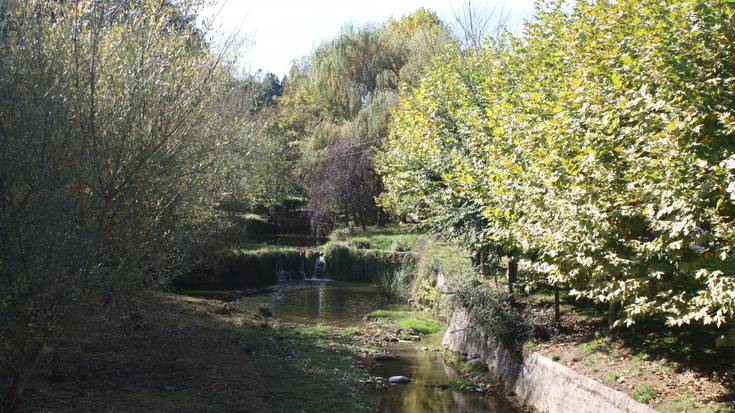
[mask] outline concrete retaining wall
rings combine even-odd
[[[522,402],[543,412],[554,413],[570,412],[577,413],[654,413],[654,410],[632,399],[623,393],[608,387],[576,372],[537,353],[532,354],[520,360],[498,345],[475,325],[466,311],[455,311],[442,343],[451,350],[480,358],[485,362],[491,375],[503,383],[507,389],[514,392]]]

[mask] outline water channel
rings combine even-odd
[[[518,412],[506,401],[492,395],[454,390],[448,386],[449,380],[457,377],[457,373],[443,361],[440,352],[430,350],[440,347],[441,335],[424,338],[421,342],[400,342],[389,345],[386,350],[396,356],[396,360],[381,362],[365,360],[372,376],[387,377],[401,375],[411,377],[411,382],[407,384],[393,385],[383,388],[371,388],[370,397],[381,413],[439,413],[462,412],[470,413],[481,412],[511,413]],[[370,284],[319,280],[278,284],[266,293],[247,298],[248,305],[267,305],[272,309],[274,317],[287,322],[306,323],[322,323],[340,326],[354,326],[364,322],[364,316],[375,310],[392,306],[382,296],[378,287]]]

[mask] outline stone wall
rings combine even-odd
[[[543,412],[554,413],[570,412],[577,413],[653,413],[654,410],[632,399],[626,395],[580,374],[537,353],[519,359],[498,345],[475,325],[466,311],[455,311],[442,343],[450,350],[481,358],[487,366],[491,375],[503,383],[509,391],[513,391],[521,402]]]

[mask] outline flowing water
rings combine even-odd
[[[256,298],[255,302],[259,305],[266,305],[271,308],[275,318],[288,322],[305,323],[321,323],[339,326],[346,326],[355,325],[362,322],[364,316],[371,312],[381,308],[385,308],[388,304],[376,286],[363,283],[347,283],[320,279],[288,283],[281,283],[275,287],[266,295]]]
[[[444,362],[439,352],[430,350],[440,347],[441,336],[426,337],[420,342],[399,342],[388,346],[387,351],[397,356],[396,360],[381,362],[365,361],[372,376],[388,377],[399,375],[408,376],[412,380],[409,384],[393,385],[383,388],[371,388],[370,393],[372,399],[382,413],[439,413],[460,412],[465,413],[486,412],[509,413],[518,412],[510,404],[500,398],[485,394],[456,391],[448,387],[449,380],[458,377],[456,372]],[[373,311],[391,305],[382,296],[377,286],[363,283],[350,283],[322,280],[314,280],[279,284],[266,294],[249,298],[250,305],[268,305],[276,318],[289,322],[308,323],[322,323],[341,326],[357,325],[363,322],[363,317]]]

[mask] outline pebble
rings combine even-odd
[[[393,376],[389,378],[389,382],[393,384],[403,384],[408,383],[412,380],[411,379],[405,376]]]
[[[374,360],[379,361],[389,361],[394,360],[397,358],[393,355],[388,353],[380,352],[378,353],[374,353],[372,356]]]

